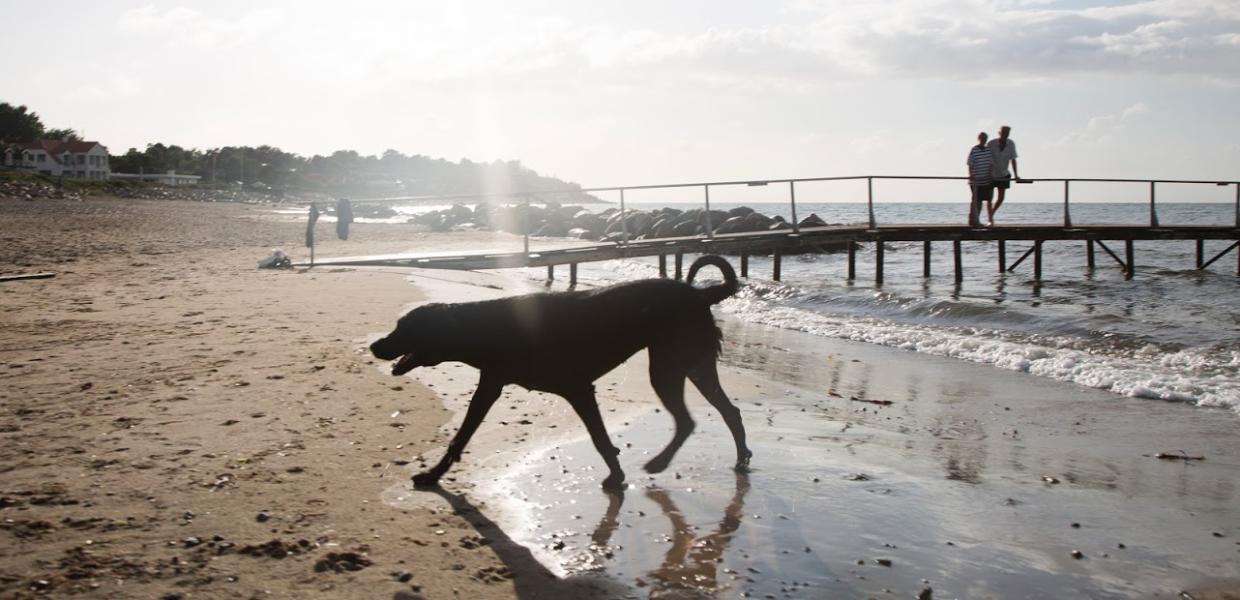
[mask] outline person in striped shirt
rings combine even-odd
[[[978,136],[978,144],[970,149],[966,162],[970,188],[972,193],[968,221],[970,227],[981,227],[980,218],[981,203],[985,202],[989,214],[994,189],[993,176],[994,155],[992,150],[986,146],[988,135],[982,131]]]

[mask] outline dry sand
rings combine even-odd
[[[5,274],[54,270],[56,278],[0,283],[0,597],[79,595],[98,598],[223,597],[512,597],[514,571],[541,578],[537,563],[504,564],[488,546],[477,544],[479,533],[466,517],[446,511],[403,511],[383,505],[379,495],[395,481],[407,481],[408,457],[440,442],[440,427],[450,416],[433,392],[413,381],[393,379],[361,349],[368,334],[388,330],[404,306],[420,298],[403,271],[257,270],[255,262],[280,245],[300,255],[305,223],[273,218],[268,208],[246,205],[92,199],[85,202],[0,200],[0,270]],[[355,241],[344,246],[323,223],[318,230],[323,253],[388,252],[416,248],[428,238],[405,227],[354,224]],[[487,245],[489,235],[436,236],[435,244]]]
[[[749,478],[730,474],[730,438],[698,396],[690,399],[700,427],[666,475],[645,477],[637,467],[670,437],[669,419],[656,411],[641,354],[598,382],[602,408],[632,485],[622,499],[597,490],[603,468],[563,401],[510,388],[440,492],[411,491],[407,476],[425,461],[437,460],[477,377],[470,367],[448,364],[393,378],[362,349],[413,301],[493,298],[534,288],[519,275],[371,269],[257,270],[254,263],[278,245],[304,260],[303,223],[258,206],[93,199],[85,202],[0,200],[0,273],[56,271],[56,278],[0,284],[0,597],[195,598],[522,598],[751,596],[758,597],[912,597],[932,586],[936,598],[1172,597],[1189,588],[1193,598],[1224,598],[1240,574],[1236,500],[1240,455],[1233,415],[1127,399],[976,365],[727,322],[722,378],[744,413],[757,455]],[[337,241],[327,223],[319,225],[319,256],[520,247],[517,237],[488,234],[421,234],[401,225],[355,224],[351,241]],[[1161,461],[1143,454],[1182,448],[1208,456],[1204,464]],[[884,406],[849,399],[890,399]]]

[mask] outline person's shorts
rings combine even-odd
[[[1010,188],[1011,182],[1011,178],[1000,178],[994,180],[993,185],[994,188],[1006,190]]]
[[[994,183],[977,184],[969,183],[974,192],[975,199],[979,201],[988,201],[992,200],[995,187]]]

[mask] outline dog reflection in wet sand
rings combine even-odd
[[[648,573],[651,598],[668,597],[699,597],[695,594],[685,596],[686,592],[710,593],[719,590],[718,574],[726,548],[741,525],[744,508],[744,500],[750,488],[748,473],[736,472],[735,492],[725,509],[722,518],[713,532],[702,536],[677,507],[668,491],[655,487],[648,488],[645,492],[646,497],[655,503],[669,520],[672,528],[670,537],[672,544],[660,566]],[[598,552],[608,550],[612,536],[619,527],[619,515],[624,499],[623,493],[610,494],[611,500],[606,512],[591,537],[592,547]]]
[[[620,451],[609,440],[597,403],[593,382],[642,349],[648,349],[650,381],[662,404],[675,419],[675,432],[670,444],[643,467],[649,473],[663,472],[695,426],[684,400],[684,383],[687,377],[722,416],[733,437],[737,451],[736,469],[746,469],[751,456],[739,410],[733,405],[719,383],[716,362],[722,336],[709,307],[736,293],[739,285],[733,268],[720,256],[703,256],[690,266],[685,282],[663,279],[637,280],[588,291],[539,294],[468,303],[423,305],[402,316],[393,332],[370,345],[371,352],[381,360],[396,360],[391,373],[399,376],[417,367],[459,360],[480,370],[480,379],[462,424],[438,464],[413,478],[416,487],[434,486],[461,455],[467,443],[508,383],[565,397],[577,413],[610,471],[602,483],[604,489],[622,489],[625,476],[617,457]],[[691,285],[697,271],[708,264],[722,271],[723,283],[698,289]]]

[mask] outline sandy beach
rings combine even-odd
[[[629,476],[629,490],[617,497],[597,489],[605,470],[568,406],[555,397],[509,388],[439,492],[412,490],[408,478],[423,462],[437,460],[477,379],[471,368],[450,363],[395,378],[363,349],[413,303],[482,299],[543,289],[526,274],[336,268],[261,270],[255,264],[277,246],[304,260],[304,221],[261,205],[90,199],[84,201],[0,199],[0,274],[55,272],[54,278],[0,284],[0,597],[169,598],[577,598],[581,597],[956,598],[1236,598],[1240,591],[1240,439],[1236,414],[1120,396],[981,365],[724,320],[723,385],[743,411],[756,456],[747,477],[732,473],[727,429],[694,390],[688,396],[699,427],[667,473],[647,477],[638,466],[671,437],[670,418],[658,411],[641,353],[597,383],[603,413]],[[494,233],[422,233],[406,225],[355,223],[349,241],[336,240],[328,223],[319,224],[319,256],[520,247],[520,238]]]

